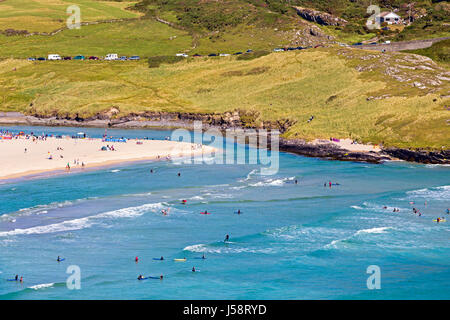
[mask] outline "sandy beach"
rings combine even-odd
[[[33,139],[22,136],[11,139],[0,139],[0,180],[11,179],[48,172],[62,170],[68,171],[76,169],[99,167],[126,162],[149,160],[168,160],[180,157],[207,155],[216,150],[211,147],[182,142],[162,140],[127,140],[127,142],[109,142],[91,138],[81,139],[48,137],[44,140]],[[107,147],[102,152],[102,147]],[[70,170],[66,169],[69,164]]]
[[[381,148],[377,145],[373,145],[363,144],[353,143],[353,139],[337,139],[332,141],[328,140],[323,140],[317,139],[313,141],[313,144],[319,145],[322,144],[333,144],[341,148],[342,149],[353,152],[380,152]]]

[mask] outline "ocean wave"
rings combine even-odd
[[[358,230],[355,234],[356,235],[358,235],[366,233],[373,233],[377,234],[382,233],[386,233],[386,230],[393,229],[392,227],[376,227],[374,228]]]
[[[188,246],[183,249],[183,251],[187,251],[199,253],[205,253],[224,254],[243,253],[270,254],[278,252],[273,248],[262,248],[240,247],[231,247],[224,245],[223,247],[219,247],[214,245],[198,244]]]
[[[263,181],[261,181],[254,183],[249,184],[249,186],[256,187],[276,186],[282,186],[288,181],[292,181],[296,178],[294,177],[289,177],[287,178],[277,178],[279,179],[274,178],[270,178]]]
[[[194,196],[190,198],[188,199],[190,200],[204,200],[204,198],[200,196]]]
[[[252,177],[254,175],[258,172],[258,169],[254,169],[248,173],[246,177],[247,178],[241,179],[237,180],[240,182],[242,182],[249,181]]]
[[[426,199],[427,200],[449,201],[447,200],[450,199],[450,185],[444,185],[446,186],[441,186],[430,188],[419,189],[406,192],[410,199],[417,198],[417,197]]]
[[[55,283],[43,283],[45,284],[40,284],[28,287],[30,289],[37,290],[46,288],[53,287]]]
[[[39,234],[43,234],[78,230],[90,227],[93,225],[95,220],[103,219],[107,218],[111,219],[124,218],[131,218],[140,216],[149,211],[156,212],[164,208],[164,203],[151,203],[140,206],[124,208],[102,213],[87,217],[70,220],[54,224],[33,227],[25,229],[16,229],[9,231],[0,232],[0,237],[20,235]]]
[[[5,221],[11,221],[12,218],[18,217],[36,215],[47,214],[49,210],[66,207],[85,201],[91,200],[98,199],[98,197],[90,197],[74,200],[68,200],[60,202],[53,202],[48,204],[38,205],[26,208],[19,209],[18,211],[6,214],[0,215],[0,222]]]

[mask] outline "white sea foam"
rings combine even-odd
[[[295,177],[289,177],[287,178],[272,179],[270,178],[256,183],[250,184],[248,185],[255,187],[274,186],[283,186],[287,181],[291,181],[295,179]]]
[[[195,196],[188,199],[192,200],[204,200],[204,198],[200,196]]]
[[[111,170],[111,173],[116,173],[122,171],[118,169],[114,169],[116,170]]]
[[[40,284],[29,287],[31,289],[37,290],[45,288],[53,287],[54,283],[47,283],[43,284]]]
[[[245,247],[227,247],[229,246],[219,247],[211,246],[204,244],[198,244],[194,245],[188,246],[182,250],[200,253],[213,253],[217,254],[230,253],[259,253],[268,254],[275,253],[277,249],[271,248],[266,248],[256,249]]]
[[[448,201],[449,198],[450,200],[450,185],[444,185],[446,186],[442,186],[431,188],[427,188],[409,191],[408,190],[407,194],[411,200],[418,197],[421,198],[428,200]]]
[[[140,216],[149,211],[156,212],[164,207],[162,203],[151,203],[140,206],[125,208],[102,213],[92,216],[70,220],[54,224],[33,227],[25,229],[16,229],[9,231],[0,232],[0,237],[17,235],[42,234],[78,230],[90,227],[94,224],[94,221],[107,218],[111,219],[122,218],[131,218]]]
[[[386,230],[393,229],[392,227],[374,227],[376,228],[364,229],[360,230],[355,233],[355,235],[358,235],[366,233],[373,233],[375,234],[386,233]]]

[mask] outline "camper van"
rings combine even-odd
[[[118,54],[107,54],[105,58],[105,60],[117,60],[118,58]]]
[[[61,60],[61,56],[58,54],[49,54],[48,57],[47,61],[48,60]]]

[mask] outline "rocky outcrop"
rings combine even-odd
[[[381,152],[352,152],[340,148],[333,144],[316,144],[308,143],[302,140],[289,140],[281,138],[280,141],[280,150],[310,157],[315,157],[346,161],[352,161],[376,163],[381,163],[387,160],[393,160],[390,156]]]
[[[413,150],[397,148],[387,148],[382,150],[387,154],[393,157],[401,159],[406,161],[424,163],[434,164],[441,163],[450,164],[450,150],[443,150],[439,152],[434,151],[418,150]]]
[[[321,25],[344,26],[347,24],[347,21],[341,18],[332,15],[328,13],[323,12],[312,9],[295,6],[294,7],[294,8],[301,17],[311,22],[313,22],[317,23]]]

